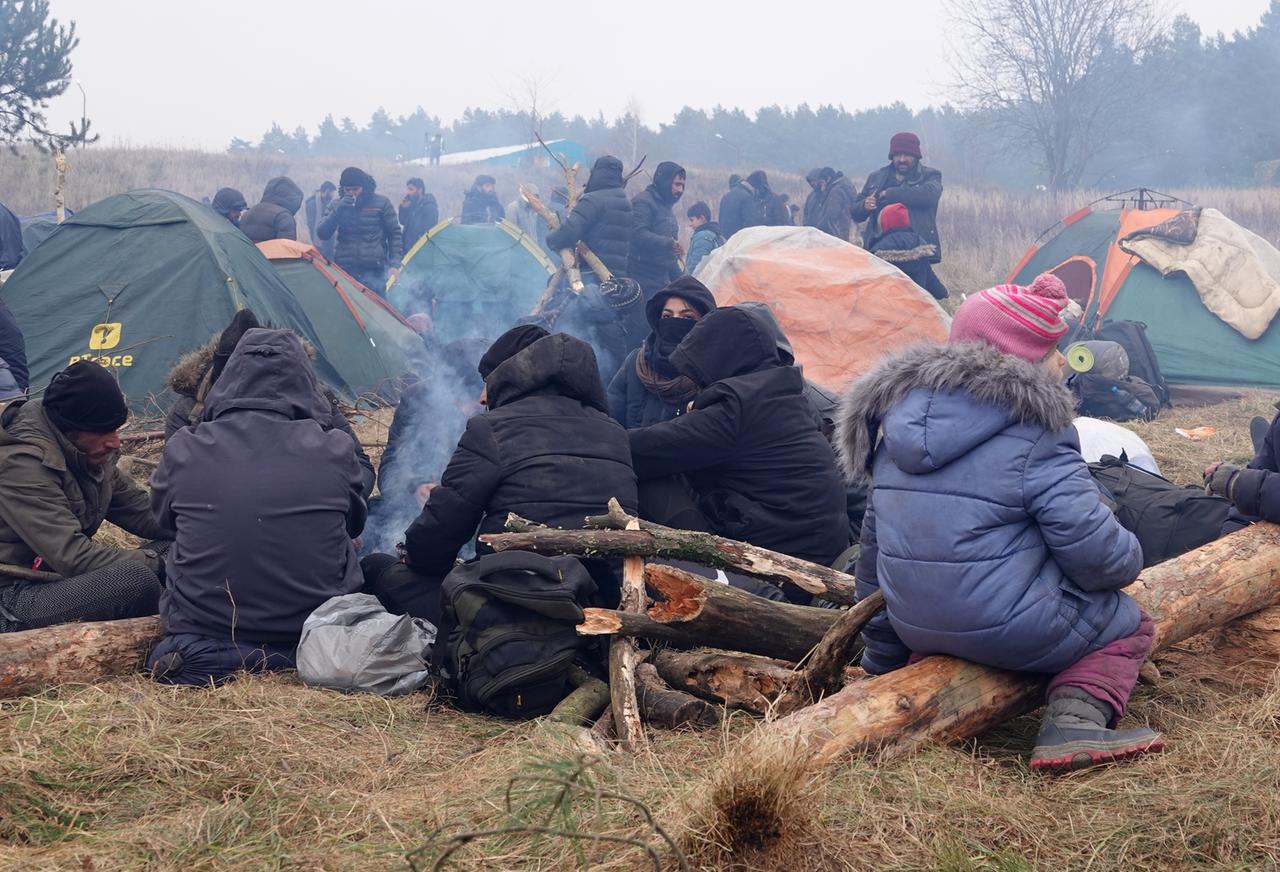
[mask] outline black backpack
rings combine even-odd
[[[1180,487],[1159,476],[1132,465],[1126,459],[1104,456],[1101,461],[1089,464],[1090,473],[1121,525],[1136,535],[1143,549],[1144,567],[1168,560],[1219,538],[1231,505],[1225,498],[1206,495],[1203,488],[1194,486]]]
[[[548,714],[572,689],[568,672],[584,645],[575,628],[584,619],[583,608],[596,593],[596,585],[584,566],[574,557],[549,557],[518,551],[488,555],[454,568],[442,582],[442,618],[433,655],[433,667],[443,686],[452,692],[460,708],[517,718],[528,718]]]
[[[1084,415],[1118,421],[1138,420],[1149,421],[1157,416],[1162,404],[1155,390],[1143,380],[1133,377],[1114,379],[1092,372],[1075,374],[1068,383],[1076,398],[1079,411]]]
[[[1135,321],[1116,321],[1100,320],[1092,331],[1092,339],[1117,342],[1126,350],[1130,363],[1130,375],[1149,385],[1154,391],[1161,407],[1169,405],[1169,389],[1160,367],[1157,357],[1146,335],[1146,324]]]

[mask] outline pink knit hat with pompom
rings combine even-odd
[[[1069,329],[1061,314],[1068,301],[1065,284],[1053,274],[1045,273],[1038,276],[1029,287],[1005,284],[986,289],[964,301],[954,316],[950,336],[950,342],[984,342],[1007,354],[1012,354],[1033,362],[1043,360]]]

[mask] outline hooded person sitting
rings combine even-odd
[[[143,539],[171,539],[172,529],[151,516],[148,493],[117,468],[119,429],[129,417],[125,399],[111,373],[96,363],[81,361],[55,375],[41,400],[15,401],[0,412],[0,562],[48,572],[49,581],[17,580],[0,573],[0,631],[26,630],[72,621],[100,621],[154,614],[160,592],[160,550],[153,545],[137,549],[113,547],[93,540],[104,519]]]
[[[240,229],[255,243],[276,239],[298,240],[296,216],[302,206],[304,194],[301,188],[288,177],[281,176],[269,180],[264,189],[262,199],[244,214],[240,221]]]
[[[368,587],[392,612],[406,612],[438,624],[440,617],[440,583],[453,566],[461,548],[477,534],[502,532],[508,512],[550,526],[580,528],[584,516],[606,512],[610,498],[617,498],[628,513],[637,511],[637,495],[625,431],[610,418],[592,347],[575,337],[524,324],[502,334],[482,357],[477,370],[485,381],[487,412],[471,417],[438,486],[405,534],[405,559],[400,564],[389,554],[372,555],[363,562]],[[584,560],[605,597],[617,602],[618,584],[603,563]]]
[[[608,385],[609,414],[626,429],[644,427],[671,419],[684,412],[698,392],[698,387],[670,363],[670,355],[699,320],[716,307],[714,296],[701,282],[687,276],[678,279],[645,302],[645,315],[651,330],[641,347],[632,350]]]
[[[210,205],[212,209],[239,228],[243,212],[248,208],[244,195],[236,189],[225,187],[216,192]]]
[[[668,357],[675,370],[690,379],[699,390],[688,412],[668,421],[629,431],[633,465],[640,480],[641,516],[671,526],[712,532],[827,566],[849,545],[844,489],[832,449],[820,431],[818,422],[805,393],[805,383],[799,368],[781,363],[774,334],[756,315],[737,307],[717,308],[698,321]]]
[[[321,389],[300,339],[288,330],[252,329],[246,331],[207,397],[200,426],[176,433],[168,442],[151,484],[151,506],[157,521],[178,531],[166,560],[166,587],[160,610],[165,635],[147,661],[155,679],[171,684],[214,685],[242,670],[254,672],[294,667],[294,652],[306,617],[329,598],[358,591],[363,583],[353,541],[365,523],[362,472],[346,436],[330,427],[331,406]]]
[[[262,326],[251,309],[240,309],[229,325],[215,340],[181,358],[168,375],[167,385],[178,397],[165,416],[164,433],[166,442],[182,429],[199,425],[203,418],[208,395],[218,380],[242,337],[247,331]],[[372,493],[375,482],[374,467],[334,398],[325,391],[330,404],[330,413],[325,423],[327,428],[340,430],[350,437],[354,454],[362,470],[363,492],[367,499]]]
[[[662,161],[655,170],[652,183],[632,199],[632,227],[627,274],[641,286],[646,298],[657,292],[681,275],[680,261],[686,252],[679,241],[679,225],[672,208],[682,198],[686,181],[686,170],[674,162]]]
[[[628,258],[631,247],[633,205],[625,193],[624,167],[620,159],[607,154],[595,161],[582,196],[560,226],[546,235],[546,246],[552,250],[571,249],[580,241],[596,254],[615,278],[628,276]],[[591,270],[583,265],[584,280],[591,281]]]
[[[856,572],[859,599],[881,590],[886,608],[866,626],[862,668],[875,675],[898,669],[914,657],[943,653],[1002,669],[1049,674],[1048,706],[1030,763],[1036,769],[1070,769],[1160,749],[1159,735],[1147,729],[1115,731],[1153,638],[1153,621],[1121,590],[1137,577],[1143,565],[1142,547],[1104,504],[1080,453],[1072,397],[1062,381],[1065,361],[1056,344],[1068,329],[1060,314],[1068,299],[1060,280],[1043,274],[1029,287],[1002,284],[969,297],[956,312],[948,344],[919,346],[883,362],[849,388],[840,410],[839,437],[843,462],[851,474],[874,483]]]
[[[947,296],[946,288],[932,276],[932,260],[937,247],[928,243],[911,228],[909,212],[906,206],[900,203],[893,203],[883,208],[880,213],[880,233],[871,243],[869,251],[881,259],[894,265],[920,287],[933,294],[940,291],[942,300]]]

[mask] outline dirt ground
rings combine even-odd
[[[772,823],[761,818],[761,848],[739,848],[732,861],[698,834],[687,800],[701,779],[718,776],[723,749],[754,724],[741,714],[713,733],[655,733],[652,752],[635,757],[618,752],[584,756],[566,728],[461,714],[421,694],[392,700],[304,688],[290,675],[245,679],[218,690],[164,688],[138,677],[89,686],[67,685],[0,705],[0,868],[32,870],[427,869],[452,849],[438,869],[678,869],[681,862],[661,834],[679,844],[689,868],[949,870],[1268,869],[1280,867],[1280,684],[1274,664],[1246,669],[1222,661],[1201,638],[1157,658],[1163,681],[1136,691],[1129,719],[1165,733],[1168,753],[1123,766],[1053,778],[1031,774],[1024,761],[1037,725],[1034,716],[1019,718],[960,747],[936,747],[893,760],[853,759],[824,774],[788,773],[790,803]],[[1212,407],[1175,409],[1133,429],[1149,442],[1167,477],[1192,484],[1214,459],[1247,460],[1249,418],[1273,415],[1274,395],[1252,392]],[[375,456],[385,438],[385,412],[356,424]],[[1218,428],[1206,442],[1189,442],[1173,430],[1201,426]]]

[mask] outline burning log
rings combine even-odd
[[[546,527],[510,513],[506,523],[507,533],[483,535],[479,539],[496,551],[527,550],[545,554],[576,554],[612,557],[633,557],[685,560],[709,567],[736,571],[777,584],[789,582],[812,594],[836,603],[851,605],[855,602],[854,578],[842,572],[752,545],[701,532],[679,530],[641,521],[639,530],[594,529],[568,530]],[[588,523],[610,517],[587,518]]]
[[[779,752],[780,748],[802,746],[804,755],[816,765],[831,763],[847,753],[880,749],[905,750],[926,741],[949,742],[971,737],[1041,704],[1046,678],[994,669],[945,656],[932,656],[891,673],[851,685],[813,705],[757,729],[730,753],[747,756]],[[1144,571],[1127,592],[1156,620],[1155,651],[1280,602],[1280,525],[1258,524]]]
[[[658,564],[650,564],[644,568],[644,578],[661,598],[646,611],[583,609],[587,619],[577,628],[580,635],[617,635],[669,642],[682,647],[710,646],[796,661],[806,656],[843,614],[833,610],[775,602],[695,575],[674,567]]]
[[[715,726],[720,723],[720,712],[716,707],[689,694],[671,688],[663,682],[654,666],[648,662],[638,665],[636,672],[637,687],[640,709],[646,722],[666,729],[676,729],[687,727],[703,729]]]
[[[116,621],[73,623],[0,635],[0,698],[10,698],[34,692],[44,687],[70,682],[90,682],[101,678],[135,673],[143,666],[146,655],[163,634],[158,617],[143,617]]]
[[[609,684],[611,692],[611,709],[618,739],[626,749],[634,752],[644,750],[647,745],[637,697],[636,668],[641,658],[633,639],[618,636],[611,641],[609,649]],[[641,557],[624,558],[621,597],[621,613],[643,613],[647,602],[644,581],[644,563]],[[639,526],[634,519],[629,526]]]

